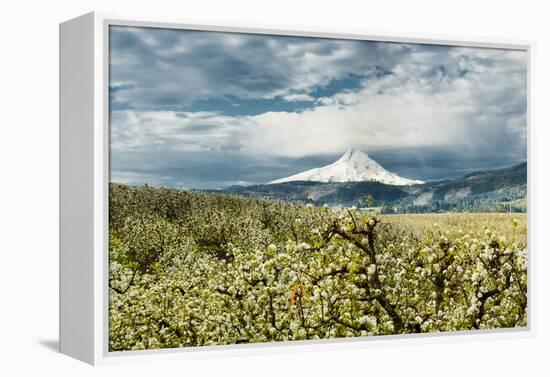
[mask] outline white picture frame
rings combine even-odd
[[[267,25],[244,25],[233,23],[200,24],[187,21],[92,12],[60,24],[60,352],[90,364],[106,364],[139,360],[196,358],[295,352],[296,350],[336,349],[379,347],[389,344],[419,344],[427,342],[453,342],[483,338],[534,337],[536,323],[534,293],[536,251],[529,247],[528,266],[528,296],[529,300],[528,327],[520,329],[484,330],[446,334],[396,335],[378,337],[223,346],[158,350],[113,352],[108,351],[108,186],[109,181],[108,98],[108,29],[110,25],[119,25],[298,36],[449,45],[524,50],[528,56],[527,130],[528,138],[528,239],[531,246],[535,205],[533,166],[534,131],[532,121],[533,57],[534,41],[499,40],[479,38],[444,37],[411,33],[386,33],[339,29],[331,30],[307,27],[283,27]]]

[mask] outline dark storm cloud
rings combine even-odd
[[[312,156],[296,159],[279,157],[275,158],[260,158],[250,159],[235,151],[217,150],[201,153],[179,152],[167,150],[158,150],[154,155],[141,151],[137,151],[113,155],[111,161],[111,180],[133,184],[144,184],[188,188],[208,189],[225,187],[231,185],[240,185],[261,184],[282,176],[289,175],[296,169],[306,170],[314,166],[331,162],[331,156]]]
[[[372,71],[373,67],[385,67],[390,69],[398,60],[399,55],[407,52],[409,46],[402,46],[388,51],[385,44],[380,43],[309,38],[211,32],[170,30],[165,29],[121,27],[112,26],[110,30],[110,66],[112,103],[114,107],[125,105],[134,109],[146,110],[173,109],[190,109],[194,101],[230,96],[246,99],[269,99],[295,92],[308,92],[337,80],[346,79],[350,74],[360,76]]]

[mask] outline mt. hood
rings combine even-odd
[[[269,184],[275,184],[294,181],[338,182],[351,182],[374,181],[390,185],[404,186],[425,183],[420,180],[414,180],[402,177],[387,170],[365,153],[354,148],[350,148],[342,157],[332,164],[309,170],[284,178],[271,181]]]

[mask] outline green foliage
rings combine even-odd
[[[368,207],[373,207],[375,202],[373,195],[369,193],[362,198],[362,202]]]
[[[527,274],[525,218],[500,217],[495,230],[490,219],[464,214],[462,219],[443,221],[439,225],[405,217],[383,216],[377,217],[352,209],[306,206],[283,202],[242,198],[221,194],[111,185],[110,198],[110,350],[126,350],[396,334],[527,326]]]

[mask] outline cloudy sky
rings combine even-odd
[[[521,51],[295,37],[112,26],[110,30],[110,112],[111,180],[126,183],[191,188],[217,188],[230,185],[262,183],[333,162],[351,146],[361,149],[388,169],[408,178],[431,180],[457,177],[472,171],[509,166],[526,160],[526,117],[527,55]]]

